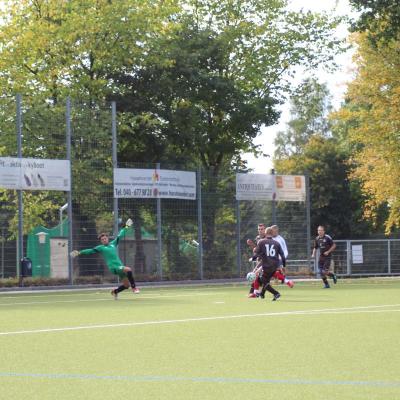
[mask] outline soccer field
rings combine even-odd
[[[391,279],[341,280],[329,290],[322,289],[321,282],[298,282],[293,289],[276,285],[283,297],[274,303],[267,292],[265,300],[246,298],[248,287],[242,285],[159,288],[143,288],[140,294],[124,292],[116,302],[106,290],[45,293],[0,293],[0,394],[5,399],[145,399],[270,399],[341,400],[370,399],[395,400],[400,399],[400,280]]]

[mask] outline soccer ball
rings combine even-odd
[[[253,283],[254,282],[256,278],[256,274],[253,272],[249,272],[246,276],[246,280],[250,283]]]

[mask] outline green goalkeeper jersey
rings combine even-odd
[[[89,255],[99,253],[102,255],[107,266],[112,273],[116,267],[124,266],[118,255],[118,249],[119,240],[124,237],[126,233],[128,228],[124,227],[120,231],[115,239],[106,245],[101,244],[91,249],[84,249],[79,252],[80,255]]]

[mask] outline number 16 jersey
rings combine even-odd
[[[277,268],[279,265],[280,257],[285,268],[286,264],[286,259],[283,251],[281,246],[278,242],[268,236],[267,238],[259,240],[254,252],[254,255],[261,258],[263,268],[270,267]]]

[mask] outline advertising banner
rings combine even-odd
[[[196,172],[156,169],[136,169],[114,168],[114,197],[119,198],[171,198],[191,200],[196,200]]]
[[[258,174],[254,174],[236,173],[236,200],[272,200],[275,190],[274,179],[274,175]]]
[[[361,245],[352,245],[352,258],[353,264],[363,264],[363,246]]]
[[[306,198],[305,178],[304,176],[284,175],[275,175],[276,189],[276,201],[287,201],[304,202]]]
[[[305,176],[279,175],[237,173],[236,176],[236,200],[257,200],[296,201],[301,202],[305,201],[306,196],[305,181]]]
[[[69,160],[54,160],[44,159],[22,158],[0,157],[0,188],[20,190],[45,190],[70,191],[71,187],[70,172],[70,164]]]

